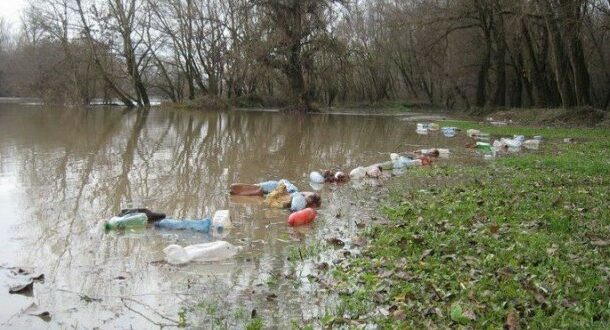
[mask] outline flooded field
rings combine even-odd
[[[385,117],[317,114],[300,117],[271,112],[187,112],[157,108],[147,111],[114,109],[63,110],[13,104],[0,104],[0,212],[2,219],[0,262],[0,324],[5,327],[149,328],[159,326],[190,326],[243,328],[255,315],[261,317],[265,325],[282,328],[322,316],[333,304],[333,299],[310,275],[322,258],[332,263],[338,252],[327,247],[326,238],[336,236],[349,239],[370,221],[383,221],[376,213],[383,196],[392,184],[413,184],[407,173],[381,180],[322,187],[323,204],[316,222],[310,226],[292,229],[285,224],[289,211],[270,209],[257,198],[233,198],[226,193],[232,182],[255,183],[270,179],[288,178],[303,191],[311,191],[308,175],[312,169],[341,168],[349,172],[353,167],[389,160],[389,153],[429,147],[445,147],[452,150],[450,162],[470,160],[466,137],[445,138],[442,134],[416,135],[416,123],[407,117]],[[162,249],[172,243],[183,245],[207,242],[219,239],[218,235],[158,230],[151,228],[120,233],[103,231],[102,223],[126,207],[146,207],[179,219],[199,219],[211,216],[216,210],[229,209],[235,227],[222,233],[221,238],[244,248],[237,257],[225,262],[193,263],[178,267],[164,263]],[[31,268],[44,275],[44,281],[36,281],[31,295],[9,294],[9,287],[22,279],[11,272],[11,267]],[[50,317],[32,316],[35,303],[37,311],[49,311]]]

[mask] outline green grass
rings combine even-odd
[[[343,292],[340,305],[335,313],[324,318],[326,324],[342,324],[347,321],[378,324],[383,328],[408,328],[466,326],[477,328],[502,328],[511,317],[523,328],[576,328],[601,329],[610,327],[610,248],[603,242],[610,240],[610,134],[608,130],[496,127],[453,121],[442,125],[481,129],[492,134],[509,135],[515,134],[542,135],[549,139],[540,152],[501,158],[483,167],[444,166],[418,169],[408,175],[435,178],[460,175],[459,184],[425,191],[415,190],[395,191],[383,210],[391,220],[391,225],[376,225],[367,232],[370,244],[361,257],[352,259],[333,270],[338,292]],[[556,140],[565,137],[577,138],[577,144],[564,144]]]

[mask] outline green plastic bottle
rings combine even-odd
[[[107,230],[133,228],[144,227],[147,225],[148,221],[147,217],[145,213],[136,213],[132,214],[128,214],[123,216],[117,217],[112,218],[104,224],[104,228]]]

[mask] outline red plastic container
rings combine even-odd
[[[288,224],[291,226],[298,226],[308,224],[312,222],[313,222],[317,215],[317,213],[314,209],[310,208],[307,208],[300,211],[292,213],[289,217],[288,220]]]

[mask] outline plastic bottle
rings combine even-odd
[[[271,192],[276,189],[279,183],[278,181],[266,181],[258,184],[264,194],[267,194]]]
[[[317,215],[317,213],[314,209],[310,208],[307,208],[300,211],[291,214],[288,219],[288,224],[291,226],[298,226],[308,224],[312,222],[313,222]]]
[[[467,136],[471,137],[475,137],[479,135],[481,132],[479,130],[473,129],[468,129],[467,132]]]
[[[123,216],[115,217],[112,218],[103,225],[106,230],[118,229],[122,229],[133,228],[144,227],[148,224],[148,219],[145,213],[134,213],[132,214],[127,214]]]
[[[527,149],[534,150],[538,150],[539,148],[540,140],[534,139],[530,139],[532,140],[526,140],[523,142],[523,146]]]
[[[212,223],[211,219],[197,220],[182,220],[170,219],[166,218],[155,223],[155,227],[159,228],[177,230],[191,230],[206,233],[208,233],[210,229]]]
[[[522,145],[522,141],[521,141],[517,139],[502,138],[501,141],[501,143],[505,145],[509,148],[520,148]]]
[[[438,131],[440,128],[439,124],[435,123],[429,123],[428,125],[428,129],[431,131]]]
[[[299,211],[305,209],[307,206],[307,201],[306,199],[301,193],[297,192],[298,193],[293,193],[292,196],[290,210],[293,212]]]
[[[154,222],[165,218],[167,214],[155,212],[145,208],[132,208],[130,209],[122,209],[118,216],[121,217],[130,214],[139,213],[145,213],[149,222]]]
[[[378,178],[381,176],[382,172],[379,166],[375,165],[373,165],[366,168],[366,175],[372,178]]]
[[[416,133],[420,135],[428,135],[428,129],[418,129],[420,128],[416,129]]]
[[[316,171],[312,171],[310,174],[310,181],[314,183],[323,183],[325,182],[325,178],[320,173]]]
[[[232,225],[229,210],[219,210],[214,213],[214,215],[212,219],[212,224],[215,228],[219,229],[226,228],[230,228]]]
[[[430,124],[428,123],[417,123],[417,130],[428,130],[430,126]]]
[[[289,181],[285,179],[282,179],[278,182],[283,183],[284,183],[289,194],[290,193],[294,193],[299,191],[298,188]]]
[[[351,179],[361,179],[365,177],[366,175],[367,170],[363,167],[357,167],[351,171],[349,175]]]
[[[482,152],[487,153],[491,153],[492,151],[491,145],[489,143],[483,142],[476,142],[476,144],[475,149]]]
[[[249,196],[258,196],[263,195],[263,191],[259,185],[249,184],[245,184],[238,183],[234,184],[231,184],[230,189],[230,195]]]
[[[170,245],[163,250],[166,256],[166,260],[168,263],[178,265],[187,263],[193,261],[199,261],[203,262],[210,261],[219,261],[234,257],[241,249],[225,241],[216,241],[214,242],[199,244],[182,247],[178,245]]]
[[[443,127],[442,130],[443,135],[446,137],[455,137],[456,133],[456,127]]]

